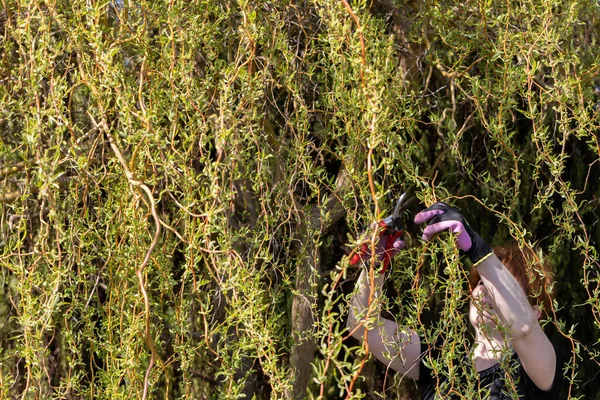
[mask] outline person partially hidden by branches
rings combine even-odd
[[[457,209],[442,203],[436,203],[415,216],[414,221],[418,224],[427,223],[422,239],[429,241],[444,230],[456,233],[456,244],[462,254],[468,256],[473,263],[470,281],[471,296],[468,318],[475,331],[472,351],[464,362],[471,365],[477,373],[471,385],[478,398],[495,400],[516,398],[529,400],[557,399],[561,372],[554,347],[538,322],[542,312],[551,310],[551,299],[548,289],[551,274],[543,273],[545,278],[530,281],[528,272],[531,264],[545,272],[545,266],[534,262],[535,256],[531,249],[522,250],[515,244],[492,248],[470,227]],[[441,349],[435,345],[428,346],[412,328],[399,326],[393,321],[381,317],[377,303],[369,310],[369,303],[380,297],[385,277],[383,273],[370,280],[368,271],[363,269],[358,280],[356,291],[350,302],[348,327],[354,337],[362,343],[366,340],[369,352],[388,367],[418,382],[422,399],[467,399],[461,391],[468,383],[449,382],[448,375],[432,369],[430,360],[439,356]],[[406,245],[399,237],[391,249],[395,256]],[[381,260],[383,248],[378,245],[377,255]],[[363,261],[368,265],[371,258],[363,255]],[[387,237],[381,236],[379,243],[386,243]]]

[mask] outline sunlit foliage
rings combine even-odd
[[[513,239],[551,261],[555,268],[554,306],[543,323],[564,354],[565,398],[598,398],[600,300],[598,246],[600,239],[600,148],[599,141],[600,5],[594,0],[465,1],[335,0],[263,1],[3,0],[0,15],[0,296],[0,398],[183,398],[372,398],[413,398],[414,386],[373,361],[346,330],[347,301],[357,274],[346,258],[367,226],[387,215],[396,197],[410,185],[425,206],[442,199],[461,208],[475,229],[493,245]],[[463,306],[468,299],[466,272],[448,238],[425,247],[418,239],[418,228],[409,226],[406,235],[410,248],[393,265],[387,299],[388,315],[432,341],[443,339],[446,344],[440,360],[431,360],[433,367],[452,378],[470,372],[460,366],[472,340]]]

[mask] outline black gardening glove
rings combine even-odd
[[[428,241],[442,231],[449,230],[457,235],[457,247],[465,254],[469,257],[475,266],[494,252],[489,245],[469,226],[460,212],[455,208],[444,203],[438,202],[418,213],[415,217],[414,221],[418,224],[427,222],[427,227],[424,229],[422,238]]]

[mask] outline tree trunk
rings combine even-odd
[[[290,362],[293,376],[293,392],[285,394],[288,399],[301,399],[305,397],[312,373],[311,364],[315,357],[316,345],[313,335],[314,324],[315,320],[314,313],[318,298],[319,278],[321,274],[321,270],[319,249],[316,245],[319,236],[324,235],[337,222],[344,216],[346,212],[340,200],[350,187],[350,181],[346,169],[342,167],[336,180],[336,191],[332,194],[329,203],[325,205],[326,211],[322,212],[320,208],[314,206],[303,231],[302,245],[304,245],[304,260],[298,263],[296,275],[296,294],[293,299],[291,311],[293,343]],[[321,215],[329,215],[329,219],[323,220]],[[311,237],[316,232],[317,237]]]

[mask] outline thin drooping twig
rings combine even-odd
[[[108,139],[110,147],[123,169],[128,182],[130,186],[143,191],[146,195],[155,224],[155,232],[151,243],[142,262],[135,272],[138,279],[140,291],[144,299],[145,339],[147,345],[151,353],[149,364],[144,377],[143,400],[148,399],[149,377],[157,358],[157,354],[151,334],[150,321],[150,306],[149,299],[145,284],[144,272],[153,251],[157,245],[160,238],[162,225],[156,209],[156,203],[152,191],[142,182],[135,179],[127,163],[110,130],[106,117],[106,111],[103,106],[99,102],[98,110],[101,117],[100,124],[89,112],[88,115],[94,126],[105,133]],[[138,93],[141,108],[144,115],[146,114],[142,94],[142,88],[144,80],[144,73],[145,57],[141,65],[140,76],[140,81]],[[95,96],[100,97],[97,88],[93,85],[87,85]],[[79,70],[84,82],[88,81],[86,71],[80,67]],[[149,122],[146,120],[146,128],[149,128]]]
[[[143,393],[143,400],[148,399],[149,375],[156,361],[157,354],[151,334],[150,321],[150,306],[149,299],[145,285],[144,272],[153,251],[157,245],[160,238],[161,230],[162,225],[156,209],[156,203],[151,190],[143,183],[135,179],[126,162],[125,159],[109,129],[108,124],[103,117],[99,123],[90,115],[92,122],[104,131],[108,138],[111,149],[124,170],[128,182],[131,186],[141,190],[146,194],[150,206],[150,210],[155,223],[155,232],[151,243],[142,262],[136,271],[140,290],[144,299],[145,333],[145,341],[151,353],[150,361],[145,373]]]
[[[347,1],[348,0],[341,0],[344,6],[356,24],[361,47],[361,68],[360,72],[362,88],[366,93],[366,84],[364,76],[364,71],[366,67],[366,50],[364,36],[362,32],[362,27],[358,18]],[[373,202],[375,203],[375,215],[378,219],[380,212],[379,204],[377,199],[373,176],[373,167],[372,163],[373,153],[373,146],[369,146],[367,158],[367,169],[369,186]],[[352,377],[348,390],[347,398],[351,395],[354,385],[360,374],[369,355],[368,336],[368,331],[365,329],[363,344],[365,354],[358,369]],[[374,294],[374,279],[375,257],[371,257],[371,262],[369,270],[370,291],[368,305],[370,311]],[[375,254],[376,241],[377,237],[377,231],[376,229],[370,240],[371,254]],[[376,115],[373,114],[369,128],[371,135],[375,133]]]
[[[362,32],[362,27],[358,18],[347,1],[348,0],[341,0],[344,6],[350,15],[353,19],[357,27],[357,31],[359,35],[359,37],[361,48],[361,63],[362,67],[360,72],[361,80],[362,85],[363,89],[366,88],[366,85],[364,77],[364,71],[366,64],[366,50],[364,36]]]
[[[161,226],[160,219],[157,214],[155,201],[151,190],[143,183],[134,179],[120,150],[110,132],[106,129],[105,132],[109,139],[110,146],[120,163],[124,169],[127,178],[130,185],[144,191],[147,197],[151,207],[151,211],[155,224],[155,233],[150,246],[147,251],[144,259],[136,272],[140,289],[144,299],[145,315],[145,336],[146,342],[151,352],[151,357],[145,375],[144,379],[143,400],[147,400],[149,381],[149,375],[155,363],[156,357],[156,351],[151,334],[150,323],[150,309],[149,298],[146,290],[144,276],[144,271],[150,259],[151,255],[159,240],[161,232]],[[106,122],[103,120],[103,125],[107,127]]]

